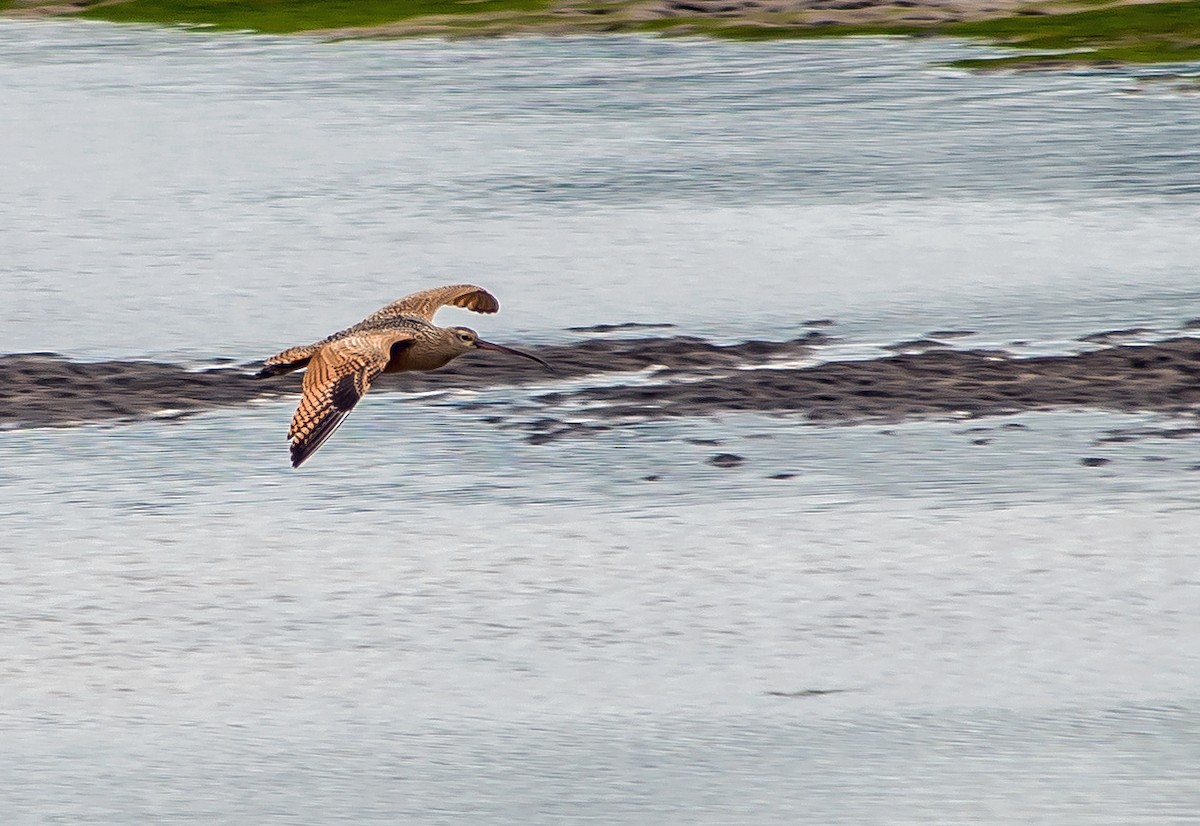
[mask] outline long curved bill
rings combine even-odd
[[[480,349],[491,350],[517,356],[523,357],[539,363],[549,369],[553,369],[550,364],[538,357],[525,352],[479,339],[476,339],[475,346]]]

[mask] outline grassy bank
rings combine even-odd
[[[1017,15],[969,22],[912,22],[913,0],[881,0],[869,9],[842,14],[841,19],[824,19],[813,9],[771,14],[757,5],[747,5],[736,15],[704,13],[702,4],[665,6],[652,0],[99,0],[66,7],[52,4],[63,0],[0,0],[0,8],[31,13],[42,7],[48,13],[72,13],[82,17],[112,21],[211,27],[220,30],[246,30],[279,34],[313,32],[350,37],[434,35],[477,36],[538,32],[554,34],[620,32],[758,40],[866,35],[938,35],[981,39],[1024,52],[1010,57],[964,60],[955,65],[972,69],[1109,62],[1140,63],[1200,60],[1200,0],[1123,5],[1120,0],[1061,0],[1056,3],[1019,5]]]
[[[1200,60],[1200,0],[1178,2],[1119,6],[1070,14],[1009,18],[948,25],[940,28],[941,33],[970,38],[983,38],[1001,45],[1042,53],[999,58],[958,61],[957,65],[968,68],[994,68],[1061,61],[1073,63],[1156,63]]]
[[[504,12],[529,12],[545,9],[552,0],[129,0],[125,2],[92,5],[79,14],[83,17],[121,22],[197,25],[224,30],[244,30],[280,34],[347,28],[366,28],[431,16],[460,16],[468,17]]]

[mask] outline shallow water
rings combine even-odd
[[[565,327],[602,322],[671,320],[697,332],[735,339],[791,331],[803,320],[832,315],[856,335],[888,342],[940,326],[976,328],[998,343],[1016,338],[1057,342],[1110,326],[1176,324],[1200,299],[1194,263],[1200,255],[1200,99],[1154,90],[1131,96],[1131,73],[966,76],[935,67],[971,50],[958,44],[877,41],[747,45],[635,38],[334,44],[272,38],[211,37],[105,25],[0,23],[4,121],[22,126],[0,133],[6,196],[0,202],[6,252],[0,286],[15,297],[0,331],[1,350],[49,349],[74,354],[243,358],[342,326],[414,287],[459,279],[483,282],[500,296],[506,312],[479,324],[492,333],[535,339],[560,338]]]
[[[370,397],[302,473],[286,468],[287,403],[261,404],[175,422],[0,433],[0,634],[0,790],[5,823],[151,822],[1180,823],[1200,812],[1200,580],[1195,548],[1200,443],[1166,439],[1097,444],[1104,430],[1158,419],[1079,412],[879,427],[818,428],[771,416],[659,422],[537,446],[485,419],[475,402],[521,403],[523,391],[500,388],[473,395]],[[1138,73],[964,76],[934,66],[978,47],[884,41],[757,45],[612,39],[330,44],[92,25],[0,23],[0,121],[21,126],[0,131],[2,351],[54,350],[78,357],[254,358],[332,330],[416,286],[471,278],[497,291],[505,312],[471,322],[498,340],[566,341],[568,326],[639,319],[723,339],[794,336],[810,318],[835,317],[841,356],[941,328],[977,330],[967,346],[1025,341],[1028,352],[1073,350],[1076,336],[1111,327],[1173,329],[1199,313],[1200,98],[1130,90]],[[706,464],[719,451],[746,457],[736,469]]]

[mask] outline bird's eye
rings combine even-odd
[[[459,336],[462,341],[467,342],[471,341],[471,335],[463,333]]]

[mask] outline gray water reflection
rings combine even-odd
[[[754,419],[639,432],[620,440],[528,446],[460,419],[449,439],[453,409],[387,398],[304,476],[285,470],[278,438],[283,405],[165,425],[5,433],[4,521],[5,741],[1,747],[17,821],[132,822],[151,819],[474,822],[998,822],[1032,818],[1075,823],[1176,822],[1197,807],[1198,593],[1193,537],[1200,526],[1186,480],[1197,446],[1174,446],[1167,462],[1145,462],[1150,446],[1109,446],[1112,467],[1082,468],[1075,458],[1098,428],[1127,417],[1030,416],[982,447],[958,423],[822,430]],[[731,472],[702,464],[709,447],[679,441],[719,434],[750,460]],[[800,478],[772,483],[763,477],[784,465]],[[638,480],[647,468],[664,475],[657,483]]]
[[[1140,69],[1091,74],[965,76],[930,67],[980,47],[880,40],[755,46],[636,38],[327,44],[272,38],[220,37],[97,25],[0,23],[0,120],[21,126],[0,132],[5,166],[0,212],[5,252],[0,284],[15,299],[4,311],[0,350],[53,349],[76,354],[248,358],[343,325],[414,287],[445,280],[479,280],[499,293],[507,311],[486,326],[495,335],[561,339],[563,327],[606,321],[673,321],[694,332],[733,337],[778,334],[808,317],[831,316],[852,323],[851,332],[884,341],[947,325],[985,328],[997,338],[1060,341],[1107,326],[1179,323],[1181,312],[1200,315],[1194,263],[1200,256],[1194,229],[1200,217],[1200,99],[1160,93],[1124,94]]]
[[[70,822],[227,821],[253,811],[258,821],[390,823],[398,821],[440,824],[473,822],[802,823],[1050,822],[1080,824],[1193,823],[1196,717],[1183,709],[1117,708],[1096,719],[1053,710],[1025,715],[953,715],[880,722],[871,718],[812,725],[802,714],[780,711],[765,725],[762,716],[721,725],[695,718],[644,720],[598,714],[587,720],[544,717],[513,727],[463,715],[431,731],[416,731],[394,721],[330,720],[256,724],[283,747],[263,764],[255,747],[237,739],[245,723],[183,729],[165,738],[154,727],[131,726],[142,759],[170,749],[209,756],[176,773],[174,766],[157,764],[148,772],[118,763],[105,773],[112,783],[101,796],[90,794],[91,762],[77,753],[62,755],[54,728],[28,748],[18,777],[52,769],[66,780],[52,809],[29,806],[19,786],[15,813],[63,813]],[[111,744],[94,730],[76,740],[101,752]],[[363,749],[346,751],[340,741],[349,733]],[[436,761],[413,760],[411,753],[433,751]],[[1111,798],[1128,799],[1128,808],[1112,809]],[[252,792],[245,783],[248,771],[256,779]]]
[[[540,445],[528,444],[525,430],[492,423],[453,404],[383,394],[364,401],[311,470],[299,474],[288,467],[284,434],[295,402],[261,405],[248,412],[207,414],[180,422],[4,432],[0,450],[6,498],[0,509],[18,534],[24,521],[36,536],[62,503],[104,514],[167,511],[203,515],[290,496],[297,490],[322,510],[376,520],[381,531],[395,509],[418,503],[444,514],[458,507],[489,503],[510,507],[552,505],[629,515],[684,506],[744,508],[761,499],[781,514],[871,504],[885,510],[899,502],[968,509],[1062,501],[1095,508],[1122,507],[1130,498],[1153,501],[1162,509],[1191,509],[1199,500],[1188,481],[1200,463],[1200,443],[1193,439],[1148,438],[1130,443],[1097,443],[1107,430],[1174,425],[1163,417],[1092,413],[1042,413],[990,419],[884,425],[815,427],[792,417],[737,416],[645,424]],[[716,468],[707,461],[717,453],[734,453],[746,462],[737,468]],[[1102,459],[1102,467],[1083,466],[1083,459]]]
[[[502,388],[480,396],[371,397],[302,474],[286,468],[286,402],[172,422],[0,433],[0,813],[5,823],[279,822],[578,823],[1188,822],[1200,808],[1200,589],[1195,554],[1197,445],[1185,440],[1095,445],[1102,430],[1155,419],[1078,413],[1026,415],[1010,420],[823,429],[762,417],[659,423],[535,447],[462,402],[522,403],[522,393]],[[790,335],[804,318],[836,316],[846,353],[946,326],[980,331],[975,341],[1067,350],[1076,335],[1112,326],[1175,328],[1200,311],[1195,275],[1200,102],[1167,94],[1123,95],[1133,73],[966,77],[929,67],[978,47],[885,41],[751,46],[633,39],[333,44],[84,25],[0,25],[0,119],[1,179],[0,350],[53,349],[73,354],[249,358],[329,331],[417,284],[472,277],[499,292],[506,312],[477,324],[499,338],[559,339],[569,324],[661,319],[713,336]],[[747,457],[728,471],[704,463],[717,450]]]

